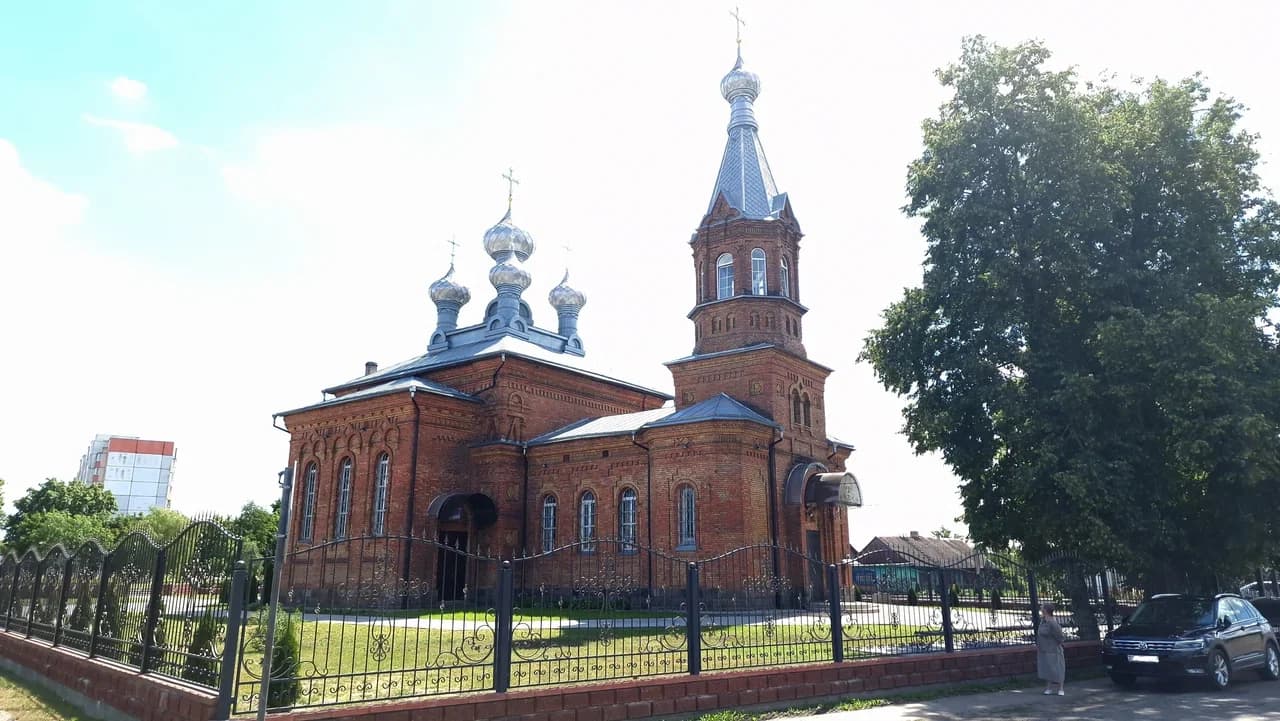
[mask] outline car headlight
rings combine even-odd
[[[1197,639],[1175,641],[1174,646],[1174,650],[1195,650],[1205,648],[1208,644],[1208,640],[1204,637]]]

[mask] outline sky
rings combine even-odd
[[[285,2],[199,4],[121,1],[14,4],[0,24],[0,374],[0,473],[8,502],[47,477],[71,478],[95,433],[134,435],[178,444],[173,506],[183,512],[228,512],[276,497],[276,474],[287,462],[287,434],[272,428],[272,413],[321,400],[320,389],[361,374],[365,360],[388,365],[423,353],[436,318],[425,289],[448,268],[451,238],[457,238],[457,276],[474,294],[460,322],[476,323],[491,295],[481,237],[505,212],[507,168],[517,176],[514,220],[537,240],[528,299],[541,326],[555,327],[545,296],[567,266],[588,299],[579,326],[592,366],[611,375],[668,391],[672,380],[662,363],[691,352],[694,279],[687,241],[707,208],[730,116],[717,84],[735,60],[733,6],[711,2]],[[858,447],[848,465],[861,482],[866,506],[851,512],[853,540],[962,527],[956,480],[937,456],[916,456],[900,433],[902,401],[882,388],[857,353],[885,307],[920,280],[924,246],[917,223],[902,213],[906,167],[921,151],[920,125],[947,98],[933,71],[957,59],[963,36],[981,34],[1006,45],[1039,38],[1054,52],[1053,67],[1076,66],[1082,78],[1179,78],[1202,71],[1211,87],[1248,105],[1243,124],[1260,135],[1264,182],[1279,186],[1280,98],[1274,90],[1280,6],[1272,3],[744,2],[743,58],[764,84],[755,109],[768,159],[804,230],[800,264],[808,357],[835,369],[826,386],[828,432]]]

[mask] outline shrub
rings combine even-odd
[[[854,586],[854,601],[859,602],[863,600],[863,596],[860,588]]]
[[[216,686],[218,681],[218,650],[216,646],[219,626],[211,611],[206,611],[198,622],[186,652],[188,656],[182,674],[185,679],[208,686]]]
[[[907,595],[907,604],[911,606],[917,606],[919,601],[918,596],[917,590],[913,588],[908,590]]]
[[[959,590],[957,585],[953,583],[948,592],[949,605],[956,608],[959,604]]]
[[[75,607],[67,619],[67,626],[73,630],[83,632],[90,632],[93,620],[92,601],[89,594],[88,583],[81,583],[79,592],[75,601]]]
[[[991,602],[991,608],[994,610],[998,610],[1002,608],[1002,598],[999,589],[993,589],[990,594]]]
[[[271,659],[271,680],[268,693],[268,706],[272,708],[288,707],[293,705],[301,694],[301,683],[297,676],[300,663],[300,630],[293,614],[286,612],[279,616],[275,642]]]

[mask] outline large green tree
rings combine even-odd
[[[920,219],[928,245],[923,281],[885,311],[884,325],[869,335],[863,354],[887,388],[906,397],[905,432],[918,452],[939,451],[960,479],[965,516],[972,538],[992,546],[1018,542],[1029,558],[1068,551],[1137,571],[1154,586],[1201,581],[1216,572],[1240,572],[1274,549],[1280,469],[1280,353],[1268,314],[1276,307],[1280,236],[1277,205],[1259,185],[1255,136],[1240,128],[1241,105],[1211,92],[1200,78],[1124,86],[1079,82],[1073,72],[1046,69],[1049,52],[1037,42],[1002,48],[978,38],[966,40],[960,62],[938,72],[953,96],[924,127],[924,152],[908,170],[908,215]]]
[[[108,519],[118,510],[115,498],[105,488],[77,482],[65,482],[50,477],[44,483],[31,489],[15,502],[15,512],[5,520],[5,541],[7,546],[20,553],[33,545],[63,540],[65,544],[73,542],[79,537],[79,531],[98,533],[93,524],[101,523],[105,530]],[[74,538],[60,539],[54,536],[58,528],[79,529]],[[43,521],[53,524],[49,530],[41,530]],[[87,521],[74,519],[92,519]],[[105,533],[111,534],[108,528]]]

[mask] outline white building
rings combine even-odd
[[[116,499],[121,514],[141,514],[154,507],[169,508],[171,499],[173,470],[176,459],[174,442],[145,440],[127,436],[97,435],[82,458],[76,480],[106,488]]]

